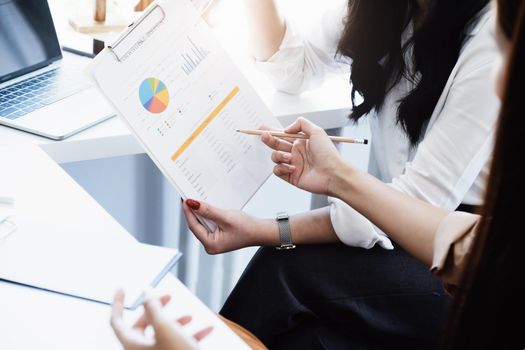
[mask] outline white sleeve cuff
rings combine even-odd
[[[332,225],[338,237],[344,244],[355,247],[359,247],[369,249],[373,247],[377,244],[381,247],[388,250],[395,249],[387,235],[374,225],[370,221],[344,202],[336,198],[329,197],[328,200],[331,206],[330,213]]]

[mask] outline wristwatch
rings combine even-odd
[[[289,215],[285,212],[279,212],[276,216],[277,223],[278,223],[280,239],[280,246],[276,247],[276,249],[281,250],[290,250],[296,247],[292,242],[291,233],[289,222]]]

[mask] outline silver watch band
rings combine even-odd
[[[285,212],[280,212],[276,214],[276,219],[278,223],[280,239],[280,246],[276,247],[276,249],[281,250],[289,250],[295,248],[295,246],[292,242],[291,232],[289,222],[289,215]]]

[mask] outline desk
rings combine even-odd
[[[100,205],[60,168],[57,163],[88,160],[143,153],[142,149],[121,121],[116,117],[62,141],[54,141],[5,127],[0,126],[0,159],[5,160],[0,165],[0,180],[6,171],[19,173],[14,193],[17,197],[17,205],[37,218],[44,216],[73,225],[79,225],[93,232],[114,234],[133,239]],[[110,349],[118,346],[109,326],[109,310],[108,306],[59,295],[0,281],[0,349]],[[285,126],[299,116],[305,116],[325,128],[337,128],[346,125],[349,102],[347,77],[332,76],[316,90],[297,96],[276,92],[261,75],[254,71],[250,71],[246,74],[271,110]],[[167,276],[157,288],[164,290],[172,290],[181,283],[172,276]],[[65,59],[79,65],[86,65],[87,59],[67,54]],[[128,317],[135,316],[128,313]]]
[[[9,283],[0,282],[0,348],[8,350],[13,349],[85,350],[104,349],[119,349],[120,346],[109,325],[110,306],[106,305],[63,296]],[[168,277],[156,288],[168,292],[176,288],[179,283],[174,277]],[[136,319],[141,311],[137,310],[133,312],[127,312],[126,317]]]
[[[109,317],[110,309],[107,305],[44,291],[7,282],[0,281],[0,349],[42,349],[47,350],[68,349],[113,349],[120,347],[109,325]],[[36,219],[59,222],[68,227],[75,225],[82,227],[84,232],[89,232],[93,239],[103,242],[108,236],[114,236],[120,241],[135,240],[103,208],[75,183],[73,179],[41,149],[30,145],[13,148],[0,147],[1,181],[13,184],[9,189],[16,198],[15,209],[17,214],[30,216]],[[190,305],[194,308],[201,307],[194,298],[189,297],[190,291],[171,275],[167,275],[156,289],[160,293],[167,293],[176,291],[172,302],[181,310]],[[140,312],[140,308],[134,311],[126,311],[125,317],[130,321],[137,318]],[[0,212],[7,213],[14,209],[1,205]],[[53,255],[53,251],[48,251],[49,255]],[[57,245],[56,250],[63,248]]]
[[[56,163],[142,153],[142,150],[119,119],[114,118],[63,141],[53,141],[5,127],[0,127],[0,156],[2,173],[17,172],[17,182],[12,191],[17,197],[17,206],[36,218],[51,217],[70,225],[79,225],[92,232],[114,234],[134,239]],[[0,281],[0,349],[110,349],[118,346],[109,325],[109,310],[108,306]],[[303,105],[308,96],[291,96],[275,93],[267,95],[274,101],[273,110],[288,110],[289,114],[280,115],[281,120],[295,117],[292,113],[294,109],[300,114],[322,118],[325,106],[314,108],[315,99],[323,106],[326,102],[321,89],[308,94],[313,98]],[[341,126],[336,124],[339,116],[342,122],[346,122],[346,108],[338,108],[329,110],[326,127]],[[172,290],[181,282],[168,275],[158,287],[163,290]],[[338,84],[337,77],[325,85]]]
[[[116,340],[111,333],[108,321],[109,309],[107,305],[99,304],[0,281],[0,349],[92,349],[115,348]],[[0,147],[0,157],[2,172],[0,180],[11,179],[16,176],[18,180],[10,189],[16,198],[15,209],[37,218],[52,218],[67,225],[81,225],[101,239],[103,235],[117,235],[122,239],[134,239],[99,205],[84,191],[42,150],[37,147],[19,145],[15,147]],[[176,279],[170,276],[164,283],[175,283]],[[86,346],[71,346],[78,340]],[[9,209],[0,207],[4,211]]]

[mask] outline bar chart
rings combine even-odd
[[[182,63],[181,68],[186,75],[190,75],[192,71],[194,71],[202,62],[208,56],[210,52],[204,48],[196,45],[194,41],[188,35],[187,39],[189,46],[188,50],[180,54],[183,60],[183,65]]]

